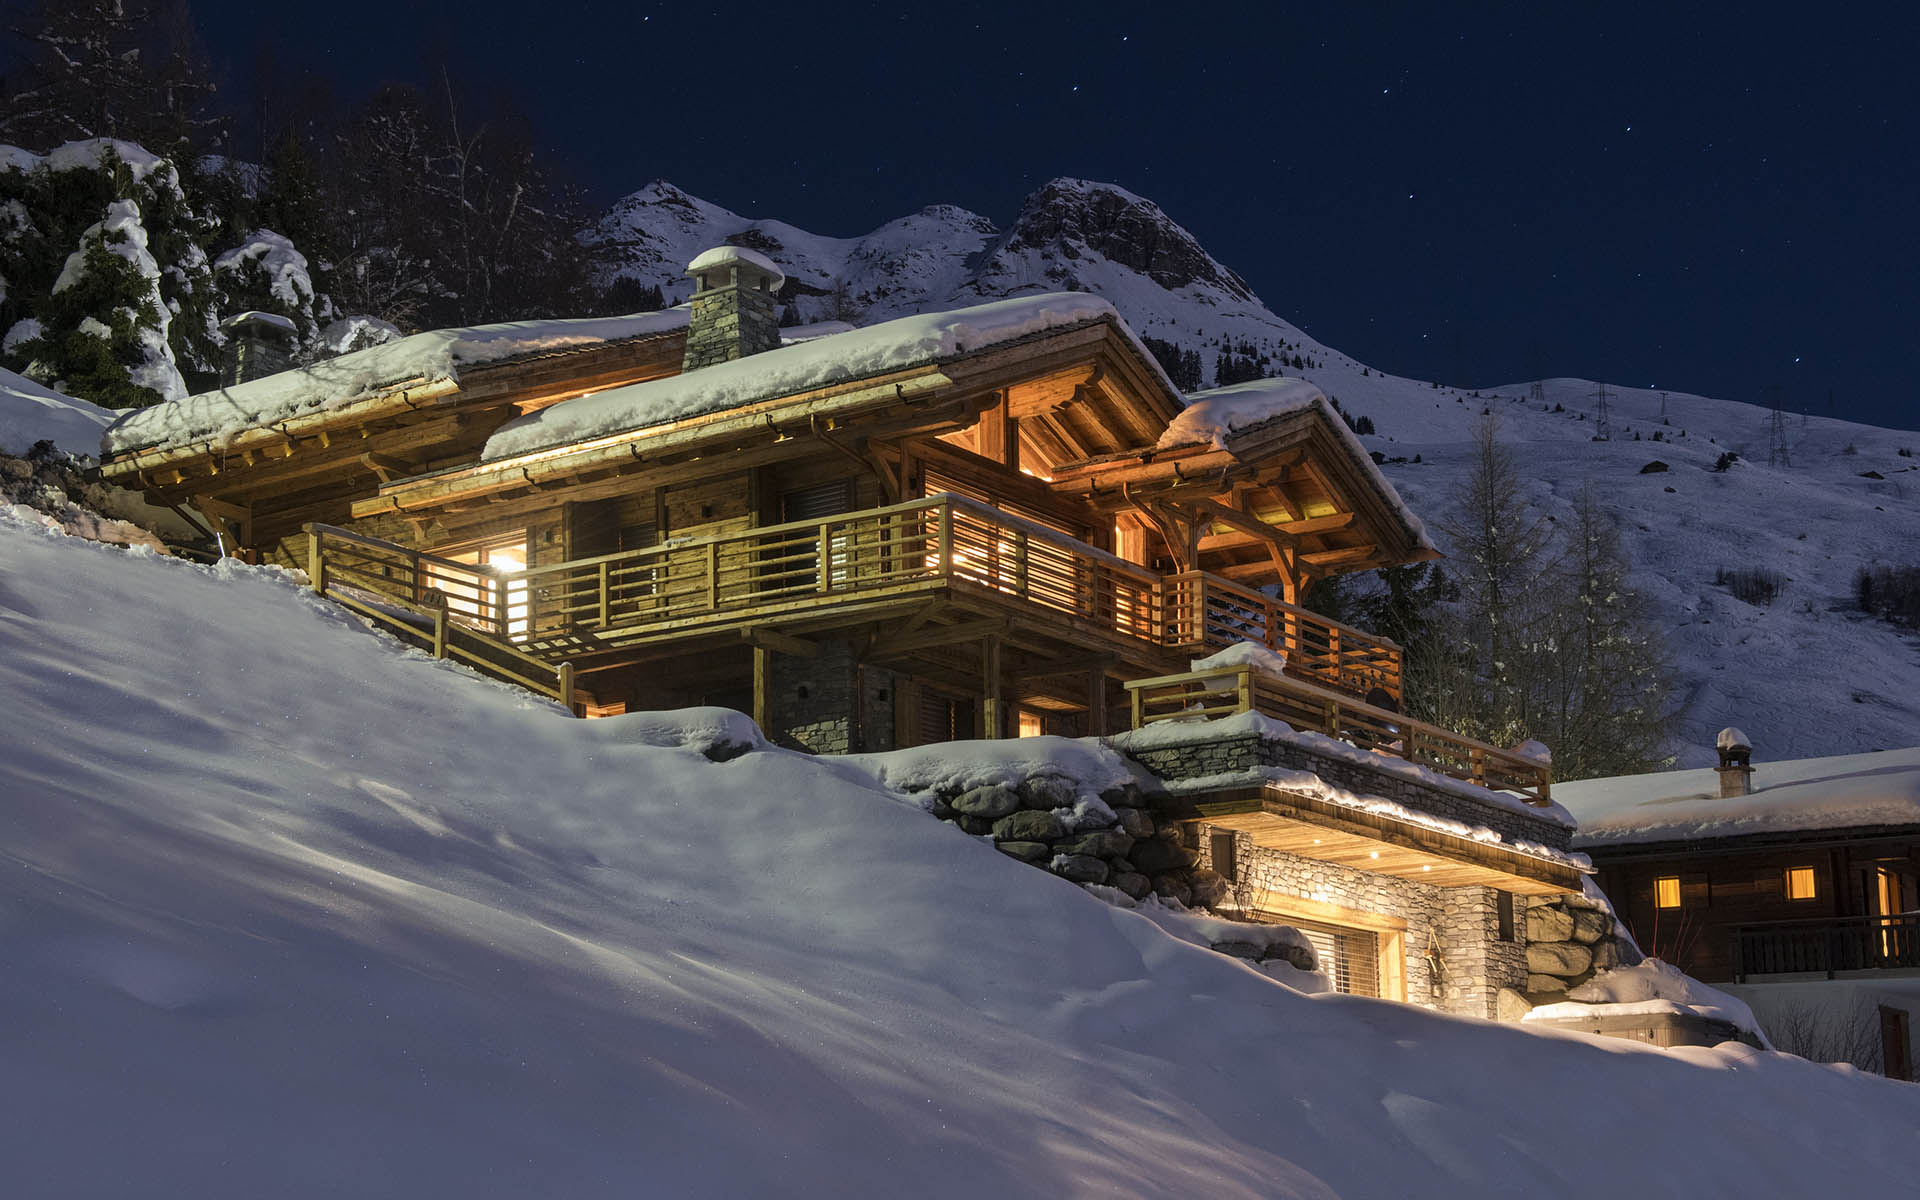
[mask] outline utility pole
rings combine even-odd
[[[1667,418],[1667,413],[1668,393],[1665,391],[1661,391],[1661,401],[1660,416],[1664,424]]]
[[[1769,465],[1790,466],[1790,461],[1787,443],[1781,386],[1776,383],[1769,387],[1771,404]]]
[[[1595,418],[1596,432],[1594,440],[1603,441],[1610,441],[1611,434],[1609,408],[1610,392],[1603,382],[1596,389],[1592,396],[1596,403]]]
[[[1536,338],[1530,344],[1530,366],[1533,379],[1529,396],[1531,402],[1545,406],[1544,373],[1542,350],[1540,341]]]

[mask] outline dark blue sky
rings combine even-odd
[[[1920,393],[1909,358],[1920,308],[1920,15],[1895,5],[1570,6],[1197,4],[727,5],[456,3],[285,5],[195,0],[214,55],[241,76],[261,39],[354,92],[442,52],[477,86],[497,80],[522,99],[543,137],[603,202],[659,176],[733,210],[844,237],[934,202],[953,202],[1007,224],[1030,189],[1056,174],[1114,181],[1155,200],[1249,282],[1275,311],[1357,358],[1405,374],[1479,386],[1531,376],[1535,342],[1544,372],[1762,401],[1775,383],[1794,407],[1882,424],[1920,429]]]

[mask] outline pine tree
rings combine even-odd
[[[137,142],[164,153],[207,146],[218,138],[218,120],[210,113],[214,87],[184,0],[41,0],[7,29],[23,67],[9,83],[0,113],[0,139],[46,150],[64,141],[109,137]]]

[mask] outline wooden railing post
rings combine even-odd
[[[308,524],[307,529],[309,541],[309,564],[308,571],[312,588],[315,592],[324,594],[326,587],[326,576],[321,535],[314,525]]]
[[[1242,666],[1238,670],[1236,680],[1238,697],[1236,713],[1252,712],[1254,706],[1253,687],[1253,673],[1250,667]]]
[[[446,658],[448,627],[448,610],[444,607],[438,607],[433,611],[432,653],[437,660]]]
[[[832,558],[831,524],[824,522],[818,526],[817,536],[818,540],[817,560],[819,569],[816,590],[821,593],[831,592]]]
[[[1485,753],[1479,746],[1469,747],[1469,758],[1472,782],[1485,787],[1486,769]]]
[[[1340,722],[1340,706],[1337,700],[1330,697],[1324,701],[1324,732],[1331,737],[1338,737]]]
[[[572,711],[575,685],[575,667],[571,661],[564,661],[557,667],[557,699]]]
[[[1144,727],[1143,718],[1143,690],[1138,688],[1129,688],[1132,728],[1137,730]]]
[[[718,541],[711,541],[707,544],[704,559],[704,568],[706,576],[707,605],[709,609],[716,610],[720,607],[719,547]]]
[[[939,507],[937,542],[937,557],[938,569],[943,577],[951,576],[953,572],[953,524],[951,502],[943,501]]]
[[[1015,594],[1024,597],[1029,593],[1029,558],[1028,535],[1024,530],[1016,530],[1015,535]]]

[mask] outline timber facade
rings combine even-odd
[[[1318,616],[1298,603],[1311,579],[1437,557],[1419,525],[1323,396],[1301,395],[1254,422],[1195,422],[1207,396],[1183,398],[1112,308],[1084,296],[1032,297],[854,330],[787,332],[772,324],[779,269],[750,252],[723,246],[694,260],[695,296],[684,321],[663,313],[628,335],[578,339],[441,372],[369,381],[343,359],[301,370],[353,379],[352,391],[192,437],[108,438],[103,474],[205,518],[227,552],[307,570],[314,588],[419,645],[546,694],[586,716],[713,703],[750,712],[773,741],[813,752],[873,751],[946,740],[1035,734],[1110,735],[1173,717],[1256,711],[1397,760],[1401,772],[1346,762],[1349,786],[1379,793],[1418,768],[1552,808],[1541,763],[1401,717],[1402,651],[1390,641]],[[1461,943],[1450,962],[1506,961],[1499,987],[1525,983],[1512,900],[1577,893],[1580,873],[1562,862],[1244,788],[1209,828],[1242,836],[1277,898],[1285,864],[1323,861],[1302,827],[1339,828],[1340,870],[1363,875],[1384,846],[1422,907],[1416,945],[1394,938],[1374,993],[1406,998],[1405,960],[1436,964],[1447,936]],[[1566,845],[1563,827],[1432,787],[1411,801],[1466,806],[1469,825],[1513,824],[1512,839]],[[1275,913],[1349,914],[1370,934],[1408,924],[1369,899],[1342,910],[1307,881]],[[1190,671],[1191,660],[1248,641],[1285,655],[1284,674]],[[1110,870],[1136,892],[1188,890],[1119,856]],[[254,412],[270,381],[245,381],[212,398]],[[1494,989],[1483,974],[1453,1007],[1491,1017]],[[1413,999],[1442,1004],[1445,989],[1421,973]]]

